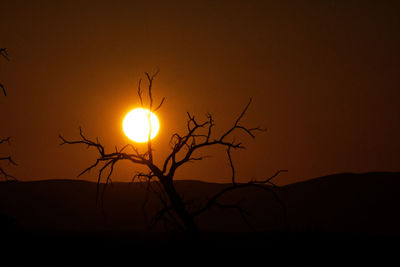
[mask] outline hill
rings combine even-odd
[[[249,213],[248,219],[252,229],[243,221],[236,210],[214,209],[198,218],[198,224],[205,232],[202,236],[208,244],[224,247],[236,246],[269,246],[284,245],[301,246],[307,243],[324,240],[329,240],[330,246],[350,246],[347,240],[357,238],[357,246],[364,244],[365,239],[372,240],[377,244],[386,238],[398,238],[400,231],[400,216],[397,208],[400,203],[400,173],[381,173],[358,174],[346,173],[316,178],[274,189],[286,207],[286,214],[272,194],[255,188],[232,192],[223,199],[224,203],[240,203]],[[147,226],[152,216],[160,207],[156,198],[150,195],[148,201],[144,207],[145,191],[142,184],[114,183],[107,188],[104,198],[104,214],[96,203],[96,183],[77,180],[45,180],[30,182],[0,182],[0,203],[2,236],[12,236],[11,240],[19,240],[18,245],[33,246],[37,245],[37,240],[46,240],[50,243],[82,245],[86,248],[102,242],[102,244],[136,244],[141,247],[162,245],[170,241],[171,235],[163,234],[164,229],[161,224],[149,232]],[[193,200],[194,205],[199,206],[210,196],[228,185],[224,184],[205,183],[200,181],[176,181],[177,190],[184,195],[186,200]],[[174,235],[172,239],[180,243],[180,235]],[[152,242],[157,238],[157,243]]]

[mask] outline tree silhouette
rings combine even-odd
[[[150,137],[151,129],[149,133],[149,138],[147,142],[147,150],[143,154],[132,144],[128,144],[120,149],[115,148],[114,152],[107,152],[104,146],[99,141],[97,137],[95,141],[87,138],[80,127],[80,138],[76,140],[67,140],[62,135],[58,135],[62,141],[60,145],[69,144],[82,144],[97,150],[99,155],[95,162],[80,173],[78,177],[97,167],[99,167],[96,199],[101,198],[99,186],[103,173],[107,168],[106,181],[101,194],[103,196],[107,183],[112,182],[111,177],[116,163],[123,160],[147,167],[148,172],[137,172],[132,179],[147,183],[147,192],[156,193],[164,207],[154,215],[152,226],[161,219],[169,221],[190,234],[197,234],[199,229],[195,221],[196,218],[213,207],[225,208],[238,210],[242,218],[246,220],[246,212],[238,203],[226,205],[218,201],[222,196],[231,191],[250,187],[254,187],[273,192],[275,196],[284,209],[284,205],[269,185],[274,185],[272,181],[282,170],[278,171],[272,176],[265,179],[248,181],[247,183],[236,183],[235,170],[230,151],[246,148],[241,142],[235,141],[234,135],[237,131],[241,131],[254,139],[257,132],[266,131],[259,127],[248,127],[241,124],[241,120],[247,111],[252,101],[251,98],[231,127],[217,137],[213,135],[214,120],[211,114],[207,114],[205,120],[199,121],[187,111],[187,130],[185,134],[174,133],[171,137],[170,142],[171,151],[160,167],[153,162],[153,151]],[[226,150],[232,172],[231,185],[225,188],[209,198],[204,205],[193,211],[189,210],[188,204],[177,191],[174,184],[174,176],[177,170],[186,163],[203,160],[204,156],[198,155],[205,147],[220,147]],[[153,81],[158,72],[152,75],[145,73],[148,84],[147,90],[149,101],[148,109],[154,113],[158,111],[164,102],[165,98],[155,107],[152,93]],[[141,84],[140,79],[137,92],[142,106],[144,108]],[[158,186],[159,190],[153,189],[154,184]]]
[[[8,174],[4,169],[1,164],[3,162],[7,162],[5,163],[16,165],[16,163],[12,160],[10,156],[1,156],[0,159],[0,173],[5,179],[14,178],[14,177]],[[0,55],[8,61],[9,61],[8,53],[6,48],[0,48]],[[4,143],[10,143],[10,137],[8,137],[0,140],[0,145]],[[2,90],[5,97],[6,95],[6,91],[4,85],[0,83],[0,87]]]

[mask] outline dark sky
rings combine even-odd
[[[1,37],[0,47],[8,47],[11,62],[0,62],[0,81],[7,86],[9,96],[0,98],[2,136],[12,136],[12,145],[2,145],[2,153],[9,153],[19,165],[7,170],[21,180],[64,178],[73,178],[96,158],[96,154],[83,147],[59,146],[58,133],[70,138],[78,137],[80,125],[88,137],[98,137],[110,150],[129,142],[123,133],[121,125],[124,115],[138,104],[136,89],[139,78],[159,67],[161,71],[155,80],[154,93],[158,100],[165,96],[166,102],[159,114],[161,129],[154,143],[156,161],[162,159],[168,151],[168,140],[173,132],[185,130],[186,110],[200,118],[208,112],[213,114],[220,131],[230,126],[251,96],[254,101],[243,122],[250,126],[262,126],[269,129],[266,133],[258,135],[255,141],[239,134],[249,149],[232,154],[239,178],[267,177],[279,169],[289,169],[288,173],[281,176],[278,183],[285,184],[318,176],[341,172],[400,171],[400,108],[399,104],[400,94],[400,5],[398,1],[138,1],[3,1],[1,5],[0,27]],[[176,173],[178,178],[197,179],[208,181],[229,182],[230,170],[224,150],[204,152],[212,156],[201,163],[191,164]],[[115,174],[115,180],[129,181],[136,167],[122,163]],[[93,179],[97,172],[92,172],[83,179]]]

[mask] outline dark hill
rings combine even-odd
[[[277,188],[276,191],[285,204],[287,211],[286,221],[283,210],[272,194],[256,188],[232,192],[224,198],[224,203],[235,203],[239,201],[249,213],[248,219],[256,233],[253,233],[235,210],[222,210],[216,208],[198,218],[199,225],[206,232],[202,237],[208,240],[207,245],[236,246],[266,245],[275,246],[279,244],[286,249],[288,245],[293,245],[296,250],[305,244],[304,237],[317,248],[321,238],[328,241],[331,247],[338,245],[342,247],[353,243],[343,242],[350,237],[375,238],[374,244],[378,244],[381,237],[397,238],[400,234],[400,217],[399,213],[400,195],[400,173],[372,173],[358,174],[344,173],[314,179]],[[139,246],[154,246],[154,237],[165,241],[165,235],[158,232],[164,229],[160,225],[151,232],[147,232],[147,222],[160,207],[158,201],[151,195],[144,209],[145,190],[141,184],[115,183],[107,187],[104,199],[105,216],[95,202],[96,184],[91,182],[75,180],[46,180],[31,182],[0,182],[0,215],[2,236],[17,234],[19,238],[10,237],[21,246],[37,246],[37,240],[46,240],[47,244],[72,244],[75,248],[80,245],[86,249],[98,243],[115,245],[123,244],[124,248],[137,244]],[[177,181],[176,186],[187,200],[193,200],[193,205],[200,205],[209,196],[228,185],[191,181]],[[211,235],[213,242],[208,242]]]
[[[271,194],[259,189],[248,189],[231,193],[224,198],[224,203],[236,203],[240,200],[242,206],[249,211],[249,220],[255,229],[261,231],[308,231],[378,233],[400,233],[400,216],[397,208],[400,203],[400,173],[376,173],[356,174],[346,173],[312,179],[304,182],[292,184],[276,189],[276,191],[287,207],[287,224],[285,225],[283,209]],[[104,198],[105,216],[95,202],[96,184],[91,182],[75,180],[46,180],[31,182],[0,182],[0,210],[3,217],[7,217],[10,225],[13,220],[23,228],[32,229],[60,230],[89,232],[104,231],[115,231],[144,232],[147,228],[146,216],[149,221],[155,212],[161,207],[156,199],[151,195],[144,209],[145,190],[140,184],[116,183],[108,186]],[[215,209],[199,217],[198,221],[204,230],[215,231],[235,232],[249,231],[249,227],[245,224],[236,211]],[[202,203],[210,196],[227,185],[208,183],[197,181],[177,181],[176,186],[187,200],[192,200],[194,208]]]
[[[291,223],[294,228],[299,227],[298,230],[317,231],[345,231],[347,232],[400,234],[400,215],[398,211],[400,202],[400,173],[377,173],[356,174],[348,173],[333,175],[312,179],[308,181],[289,185],[283,188],[285,200],[290,210],[293,222]]]

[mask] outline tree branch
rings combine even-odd
[[[8,61],[10,61],[9,56],[8,58],[8,53],[6,48],[0,48],[0,55]]]
[[[208,210],[216,204],[219,198],[220,198],[227,193],[236,190],[250,187],[254,187],[269,191],[274,192],[270,187],[264,185],[271,182],[271,180],[278,176],[281,172],[287,172],[287,170],[279,170],[273,175],[263,180],[253,180],[242,184],[232,183],[232,185],[225,188],[216,193],[215,195],[210,198],[209,199],[203,207],[192,213],[193,216],[197,216],[203,213]],[[284,210],[285,208],[284,203],[280,200],[279,196],[274,193],[274,196],[282,207]]]
[[[0,157],[0,162],[4,161],[7,162],[8,166],[9,165],[11,164],[15,166],[17,165],[12,159],[10,156],[5,156],[7,157]],[[7,173],[2,167],[1,165],[0,168],[0,172],[7,181],[10,177],[11,178],[15,179],[15,177]]]
[[[0,83],[0,88],[2,89],[4,96],[7,96],[6,91],[4,85]]]
[[[163,166],[163,173],[167,172],[168,165],[170,164],[170,168],[168,172],[168,176],[173,176],[176,170],[182,165],[190,160],[194,152],[203,148],[218,145],[224,146],[230,149],[246,148],[240,142],[236,143],[235,141],[225,141],[235,130],[241,130],[248,134],[251,138],[255,138],[255,132],[260,131],[265,131],[265,129],[258,127],[249,128],[239,124],[241,120],[247,111],[252,101],[251,98],[236,120],[233,126],[230,128],[218,138],[211,141],[212,128],[214,125],[213,117],[209,114],[207,114],[207,120],[200,123],[189,112],[187,113],[188,117],[187,126],[188,133],[182,137],[177,133],[172,136],[171,140],[175,137],[175,142],[172,151],[166,159]],[[183,148],[186,148],[187,150],[185,155],[178,161],[175,160],[178,154]],[[205,128],[206,133],[202,134],[198,134],[196,133]]]
[[[99,142],[97,137],[95,142],[86,138],[83,133],[80,127],[80,135],[81,139],[77,140],[67,140],[61,135],[58,136],[62,141],[59,145],[70,144],[82,144],[87,146],[88,148],[91,147],[95,148],[98,152],[99,156],[93,164],[79,173],[78,176],[79,177],[102,164],[99,171],[98,178],[98,185],[100,184],[102,172],[108,167],[110,167],[110,171],[107,177],[106,182],[111,181],[111,176],[115,163],[121,160],[127,160],[131,162],[136,164],[148,166],[152,165],[146,157],[146,154],[140,154],[138,150],[134,146],[130,144],[126,145],[118,151],[116,147],[116,151],[112,153],[106,153],[103,145]],[[128,148],[131,148],[135,152],[134,154],[122,152]],[[151,169],[155,170],[155,166],[151,166]],[[97,196],[100,194],[97,192]]]
[[[9,145],[10,143],[10,138],[12,137],[8,137],[6,138],[0,139],[0,144],[7,142]]]
[[[7,162],[8,165],[11,165],[9,164],[16,166],[17,164],[12,160],[11,156],[6,156],[4,157],[0,157],[0,161]],[[14,178],[15,180],[15,177],[9,174],[0,166],[0,172],[6,180],[10,178]],[[0,144],[6,143],[6,141],[9,145],[10,143],[11,136],[6,138],[0,139]]]
[[[8,61],[10,61],[9,56],[8,58],[8,53],[6,48],[0,48],[0,55]],[[5,87],[4,85],[0,83],[0,88],[2,89],[4,96],[7,96]]]

